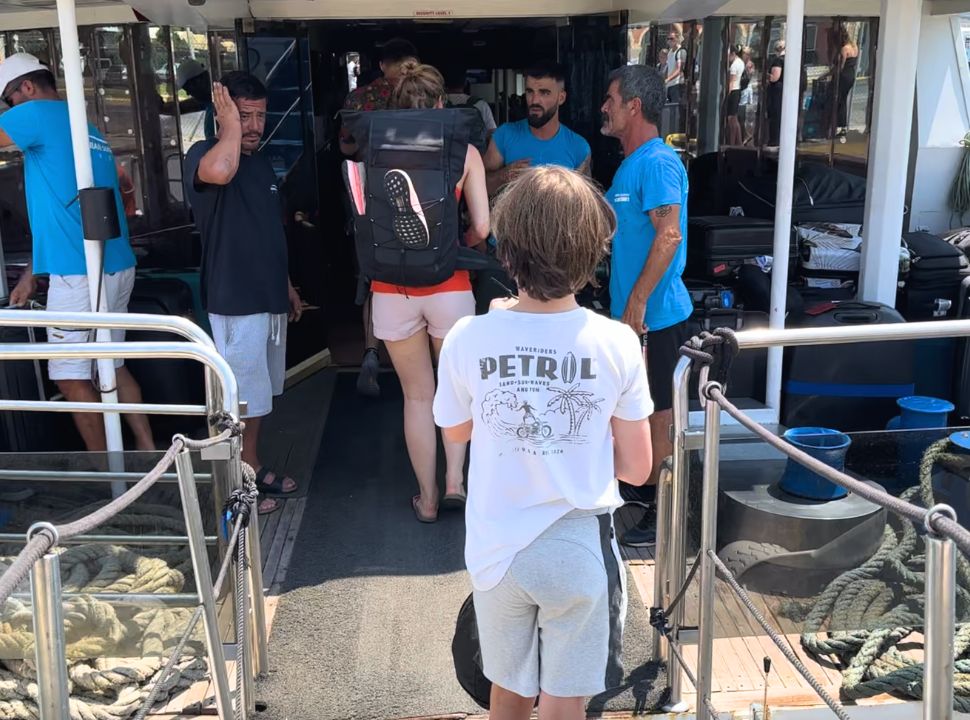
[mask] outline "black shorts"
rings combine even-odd
[[[725,110],[726,116],[733,116],[737,115],[739,109],[741,93],[740,89],[733,90],[728,93],[725,103]]]
[[[647,332],[647,371],[651,394],[656,412],[672,409],[673,383],[673,374],[680,357],[680,349],[689,337],[688,323],[686,320],[661,330]]]

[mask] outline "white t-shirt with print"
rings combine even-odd
[[[434,414],[437,425],[448,428],[473,420],[467,502],[465,560],[475,588],[481,592],[495,586],[503,577],[515,555],[529,545],[551,525],[573,509],[614,509],[622,504],[615,478],[611,417],[632,421],[646,419],[653,411],[641,346],[633,330],[626,326],[582,308],[548,315],[496,309],[482,316],[462,318],[447,335],[441,353]]]

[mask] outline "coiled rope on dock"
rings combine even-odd
[[[137,712],[158,680],[163,681],[156,696],[163,700],[205,678],[208,672],[201,629],[197,627],[186,646],[186,653],[169,676],[161,677],[166,654],[172,651],[193,614],[193,608],[145,607],[116,604],[97,599],[92,594],[176,594],[185,590],[187,576],[191,576],[191,560],[186,546],[155,547],[150,555],[119,545],[84,544],[59,548],[63,592],[74,595],[64,600],[71,720],[127,720]],[[11,597],[0,612],[0,720],[38,720],[32,611],[27,603]],[[112,519],[110,525],[121,533],[118,541],[124,541],[124,533],[170,531],[174,534],[185,534],[181,510],[167,506],[142,504]],[[7,568],[10,558],[0,558],[0,574]],[[17,592],[29,592],[29,584],[24,582]]]
[[[801,643],[807,652],[822,660],[836,659],[841,670],[843,697],[855,699],[886,693],[921,699],[923,694],[923,663],[906,654],[901,645],[914,646],[913,634],[919,630],[924,618],[925,541],[911,522],[891,516],[879,549],[866,563],[839,576],[826,587],[805,619]],[[950,440],[942,439],[929,446],[920,464],[919,484],[903,493],[900,499],[919,502],[928,508],[936,504],[932,484],[934,468],[938,465],[966,468],[966,458],[949,453]],[[954,640],[955,671],[954,684],[954,709],[970,713],[970,624],[958,624]],[[957,619],[964,618],[970,607],[970,561],[957,551]],[[832,628],[856,628],[852,630],[837,630]]]

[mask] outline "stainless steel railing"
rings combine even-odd
[[[688,427],[688,388],[693,362],[686,357],[680,359],[673,376],[673,445],[672,472],[662,474],[657,495],[658,543],[655,569],[654,608],[669,608],[667,633],[657,633],[656,650],[660,658],[680,661],[679,644],[696,639],[698,646],[696,713],[701,720],[713,719],[711,700],[714,632],[717,517],[722,406],[731,406],[731,416],[754,428],[759,426],[724,400],[719,384],[702,379],[699,389],[705,409],[704,428]],[[952,510],[945,507],[926,509],[913,506],[907,516],[922,512],[928,530],[926,560],[926,612],[923,717],[927,720],[948,720],[953,714],[953,652],[955,591],[955,538],[966,544],[966,530],[947,520]],[[932,322],[824,328],[748,330],[735,335],[740,350],[756,348],[908,340],[970,336],[970,319]],[[687,578],[687,467],[691,450],[703,450],[703,490],[701,514],[701,545],[697,560],[700,571],[700,611],[697,632],[684,626],[684,604],[670,602],[681,595]],[[680,672],[673,668],[669,674],[670,690],[668,711],[686,711]],[[875,501],[895,512],[898,499],[884,492],[885,498]]]
[[[189,342],[16,343],[0,345],[0,360],[158,358],[187,359],[202,363],[206,369],[206,404],[200,405],[69,403],[46,400],[28,401],[0,400],[0,410],[94,412],[132,412],[150,414],[194,414],[208,417],[210,441],[192,441],[178,436],[162,461],[144,478],[135,473],[78,472],[74,480],[136,483],[108,506],[122,507],[133,502],[155,482],[178,482],[188,533],[176,540],[188,543],[195,570],[198,608],[196,616],[204,625],[219,717],[248,717],[255,711],[254,678],[267,670],[265,615],[257,515],[253,507],[247,532],[240,519],[231,538],[205,536],[196,488],[197,480],[211,482],[217,513],[231,494],[244,488],[241,458],[238,389],[230,367],[217,352],[211,339],[201,328],[182,318],[139,314],[95,313],[64,313],[24,310],[0,310],[0,326],[127,329],[166,331],[186,338]],[[65,719],[67,705],[61,588],[57,553],[52,551],[63,533],[65,543],[73,536],[90,541],[107,541],[107,537],[90,534],[91,526],[79,531],[78,522],[59,527],[40,522],[28,531],[26,550],[43,548],[43,555],[30,565],[39,679],[39,707],[42,720]],[[238,585],[224,597],[234,608],[243,607],[244,617],[236,617],[235,660],[244,669],[236,688],[237,704],[233,707],[223,645],[216,615],[216,585],[243,564],[246,571],[232,573]],[[55,473],[48,470],[4,470],[4,479],[50,481]],[[219,582],[213,583],[208,564],[206,545],[217,543],[223,555]],[[201,450],[203,459],[212,462],[212,475],[195,476],[189,450]],[[171,544],[171,537],[143,535],[124,539],[142,544]],[[0,592],[17,584],[9,575],[16,564],[0,577]],[[236,540],[243,549],[237,557],[229,556]],[[141,595],[111,598],[136,603]],[[174,461],[175,475],[165,472]],[[192,600],[192,595],[182,595],[180,601]],[[242,604],[233,602],[242,593]]]

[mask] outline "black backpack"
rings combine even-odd
[[[358,144],[365,175],[364,188],[366,206],[363,215],[355,213],[355,242],[361,273],[366,279],[414,287],[426,287],[445,282],[459,267],[470,267],[459,262],[461,241],[459,205],[454,189],[463,175],[468,144],[483,145],[477,129],[481,122],[477,110],[462,109],[396,110],[342,113],[343,119]],[[420,201],[428,229],[429,241],[425,247],[409,247],[400,241],[394,231],[394,213],[384,185],[385,175],[392,170],[402,170],[406,172]]]

